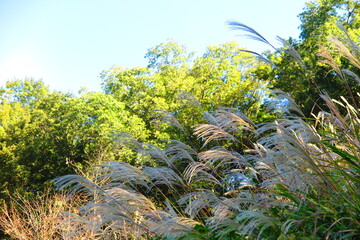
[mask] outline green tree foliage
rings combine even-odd
[[[24,81],[12,81],[6,83],[6,88],[2,88],[0,91],[1,103],[17,102],[23,105],[31,106],[37,100],[49,94],[49,89],[40,81],[36,81],[32,79],[28,79]]]
[[[131,154],[124,149],[114,150],[112,134],[117,131],[126,132],[138,140],[155,142],[161,145],[161,140],[172,138],[179,139],[183,136],[192,138],[192,126],[203,122],[203,111],[213,111],[220,107],[235,107],[255,116],[261,116],[261,99],[265,92],[265,83],[256,80],[249,69],[255,62],[234,43],[209,47],[203,56],[192,59],[194,53],[188,53],[184,47],[171,41],[160,44],[149,50],[146,56],[149,61],[148,67],[126,69],[115,67],[102,73],[104,93],[96,92],[84,92],[78,96],[57,92],[51,92],[41,81],[29,80],[8,82],[6,86],[0,90],[1,97],[0,116],[0,159],[2,172],[0,190],[1,194],[17,190],[32,192],[43,189],[45,183],[54,178],[74,171],[73,166],[81,167],[87,162],[95,159],[102,160],[116,160],[125,155],[131,161]],[[182,133],[173,127],[165,127],[164,121],[175,121],[175,116],[184,126]]]
[[[173,138],[170,132],[166,133],[161,132],[150,123],[158,118],[153,114],[160,110],[169,112],[179,120],[189,134],[190,127],[203,121],[201,110],[213,111],[219,107],[234,107],[260,118],[262,97],[265,93],[265,83],[257,80],[249,69],[257,62],[250,58],[248,53],[244,53],[235,42],[208,47],[204,55],[193,59],[193,53],[188,53],[185,47],[171,41],[157,45],[150,49],[146,55],[149,63],[147,68],[134,68],[126,69],[116,66],[102,73],[104,91],[125,104],[127,110],[138,116],[145,122],[149,123],[148,127],[152,134],[154,139]],[[191,107],[183,105],[182,98],[193,105]]]
[[[336,22],[341,22],[344,26],[350,30],[349,33],[351,37],[357,37],[359,32],[360,24],[359,20],[360,6],[360,2],[357,0],[323,0],[319,1],[312,1],[306,4],[304,11],[299,16],[302,23],[300,26],[301,31],[300,38],[308,43],[312,42],[316,42],[319,44],[326,44],[327,41],[327,37],[341,36],[341,32],[336,26]],[[310,44],[309,44],[309,47],[318,47]]]
[[[109,95],[94,92],[86,93],[78,97],[58,92],[50,92],[41,81],[26,80],[9,82],[2,90],[3,96],[0,108],[0,166],[2,174],[0,178],[0,196],[3,197],[4,192],[17,190],[31,192],[44,189],[44,183],[54,178],[74,171],[74,164],[80,167],[88,161],[101,158],[114,159],[119,153],[114,152],[111,134],[115,131],[126,131],[140,139],[146,139],[147,135],[144,123],[137,117],[125,110],[125,105]]]
[[[322,90],[328,92],[331,97],[347,96],[349,87],[355,92],[359,90],[355,80],[348,77],[348,83],[343,81],[331,67],[320,62],[318,55],[321,52],[320,45],[335,53],[333,42],[327,40],[330,38],[340,38],[344,40],[343,44],[351,49],[351,39],[355,42],[359,42],[360,26],[360,20],[359,16],[360,2],[351,0],[321,0],[307,3],[303,12],[298,16],[302,22],[300,27],[301,31],[300,40],[296,40],[291,37],[288,41],[298,53],[302,63],[299,61],[294,61],[294,56],[291,56],[291,47],[285,45],[284,49],[272,54],[268,53],[268,56],[277,67],[272,69],[262,67],[255,72],[261,79],[268,80],[272,83],[274,88],[279,89],[291,94],[307,116],[314,111],[316,112],[325,106],[324,102],[318,97]],[[352,71],[358,74],[358,69],[350,64],[350,61],[339,55],[332,54],[335,62],[344,68]],[[347,35],[338,27],[338,23],[341,23],[347,31]],[[345,88],[343,86],[347,84],[350,84]]]

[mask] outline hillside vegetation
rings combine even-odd
[[[41,82],[30,79],[9,82],[1,89],[0,122],[0,198],[2,206],[0,213],[0,226],[4,238],[13,239],[209,239],[310,239],[358,239],[360,235],[360,40],[359,1],[322,0],[308,3],[300,15],[302,32],[299,40],[278,38],[283,47],[277,48],[252,28],[237,22],[228,22],[231,28],[270,46],[273,50],[261,54],[243,49],[234,42],[209,47],[202,56],[196,57],[174,41],[163,42],[147,51],[148,66],[125,69],[119,65],[101,73],[103,92],[89,92],[83,89],[76,95],[52,91]]]

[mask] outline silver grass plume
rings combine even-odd
[[[206,182],[215,184],[220,186],[222,184],[220,182],[213,174],[212,168],[208,165],[200,162],[194,162],[189,164],[186,168],[184,172],[184,177],[187,181],[189,183],[194,183],[206,181]]]
[[[178,164],[190,162],[194,162],[196,160],[197,156],[197,152],[189,146],[179,141],[173,140],[171,140],[165,147],[165,153],[170,159],[170,161],[174,164]]]
[[[220,127],[209,124],[200,124],[194,128],[194,133],[198,138],[199,139],[205,139],[204,144],[203,142],[203,147],[207,145],[210,142],[214,140],[231,140],[236,142],[240,141],[232,135],[227,132]]]
[[[244,24],[234,21],[228,21],[227,23],[230,27],[230,28],[234,30],[238,30],[248,33],[244,35],[250,39],[262,42],[270,46],[274,49],[276,50],[276,49],[273,45],[254,29]]]
[[[164,185],[168,187],[174,191],[177,191],[179,187],[183,187],[185,184],[182,179],[176,172],[171,169],[167,167],[146,167],[146,166],[142,168],[142,172],[151,180],[151,185],[150,183],[149,189],[151,189],[155,186]]]
[[[281,50],[283,52],[289,55],[292,59],[293,60],[300,65],[303,69],[308,70],[302,58],[299,53],[298,53],[294,47],[294,46],[284,39],[280,37],[277,37],[277,38],[281,43],[283,46]]]
[[[213,167],[215,172],[219,167],[223,167],[229,165],[233,167],[239,168],[243,168],[246,166],[251,166],[251,165],[242,155],[235,151],[227,150],[226,148],[222,147],[215,147],[210,150],[209,150],[199,153],[199,159],[200,161],[205,163],[205,164]]]
[[[206,113],[207,118],[211,122],[208,124],[201,124],[197,125],[194,129],[194,134],[200,139],[205,139],[203,147],[212,141],[227,140],[231,140],[235,142],[240,142],[234,135],[239,133],[243,130],[253,132],[254,131],[253,126],[254,124],[245,115],[240,112],[233,109],[227,109],[225,108],[216,110],[213,114]]]
[[[266,103],[266,107],[269,112],[278,112],[290,114],[292,113],[289,111],[293,111],[298,113],[302,116],[304,116],[303,112],[301,110],[294,101],[294,99],[288,94],[280,90],[272,90],[271,93],[272,97]]]
[[[181,124],[179,122],[173,115],[171,112],[167,111],[162,111],[158,110],[156,116],[155,114],[156,118],[153,122],[157,124],[157,125],[161,125],[164,124],[170,126],[174,126],[181,130],[181,131],[185,133],[185,131]]]

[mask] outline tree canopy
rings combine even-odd
[[[266,94],[266,84],[256,79],[250,69],[257,63],[234,42],[208,48],[202,56],[194,57],[194,53],[187,52],[186,48],[173,41],[168,41],[151,48],[145,56],[149,61],[148,66],[126,69],[116,66],[102,73],[104,92],[83,92],[76,95],[50,91],[42,82],[29,79],[9,82],[1,90],[0,125],[0,158],[2,171],[0,191],[3,193],[16,190],[31,192],[42,190],[45,183],[59,176],[74,172],[76,168],[81,168],[88,163],[103,160],[118,160],[122,157],[131,158],[126,149],[116,149],[114,145],[113,134],[117,132],[125,132],[140,141],[148,141],[162,145],[165,139],[181,139],[192,135],[192,126],[204,122],[203,111],[213,111],[220,107],[234,107],[259,118],[263,117],[261,109],[263,95]],[[178,121],[181,129],[164,124],[164,118],[167,122]]]
[[[188,129],[202,121],[202,114],[195,109],[200,108],[206,111],[212,111],[220,107],[234,107],[260,118],[262,97],[266,92],[266,83],[257,79],[250,69],[258,63],[250,58],[250,54],[243,52],[239,46],[233,42],[216,46],[208,47],[204,54],[193,59],[193,53],[188,53],[185,47],[180,45],[173,41],[169,41],[158,45],[150,49],[146,55],[149,61],[148,68],[134,68],[126,69],[116,66],[102,73],[104,92],[112,95],[117,99],[125,104],[127,110],[149,123],[156,119],[155,113],[159,111],[171,112]],[[187,103],[192,102],[194,107],[189,108],[184,105],[184,101],[180,101],[179,96],[190,96],[185,93],[190,93],[196,101],[191,101],[187,98]],[[152,125],[148,125],[155,138],[171,137],[171,135],[161,135]]]
[[[266,68],[262,67],[255,71],[260,79],[270,81],[275,89],[280,89],[290,94],[303,110],[306,116],[310,116],[313,111],[315,113],[324,106],[324,102],[318,97],[322,91],[326,91],[331,97],[348,96],[348,88],[343,88],[347,83],[342,80],[336,72],[332,70],[331,66],[320,61],[322,52],[324,48],[336,52],[334,46],[337,44],[328,39],[343,39],[345,44],[343,48],[356,49],[350,46],[345,46],[353,41],[358,42],[360,33],[360,24],[359,13],[360,5],[359,1],[347,0],[322,0],[308,2],[303,12],[298,15],[302,23],[300,26],[301,32],[299,41],[291,37],[288,41],[297,52],[296,61],[292,55],[289,46],[284,46],[284,51],[279,51],[275,53],[268,53],[268,56],[277,68]],[[339,54],[333,55],[335,63],[355,73],[359,73],[357,68],[352,65],[349,60]],[[355,92],[359,90],[355,80],[348,77],[349,87]],[[346,29],[346,33],[338,27],[340,23]]]
[[[8,82],[6,87],[2,89],[3,95],[2,103],[0,107],[0,157],[2,174],[0,192],[19,190],[32,192],[44,189],[44,183],[59,176],[73,172],[76,166],[80,167],[88,162],[97,158],[102,158],[110,160],[115,159],[115,154],[111,134],[115,131],[125,131],[140,139],[146,139],[148,134],[145,128],[145,124],[137,117],[125,110],[125,104],[104,93],[89,92],[77,97],[59,92],[50,92],[41,81],[27,80],[21,81]]]

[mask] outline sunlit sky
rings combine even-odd
[[[297,38],[300,32],[299,28],[300,22],[297,16],[302,10],[305,5],[306,0],[124,0],[0,0],[0,85],[3,86],[8,80],[29,78],[42,79],[50,89],[76,93],[82,87],[95,91],[101,90],[100,72],[118,64],[124,67],[147,66],[144,56],[149,48],[167,40],[172,39],[187,46],[190,51],[194,51],[199,55],[203,54],[207,46],[216,45],[234,40],[244,47],[260,52],[268,48],[260,42],[255,42],[239,36],[240,32],[230,30],[226,24],[227,20],[235,20],[250,26],[254,28],[272,42],[276,44],[276,36]]]

